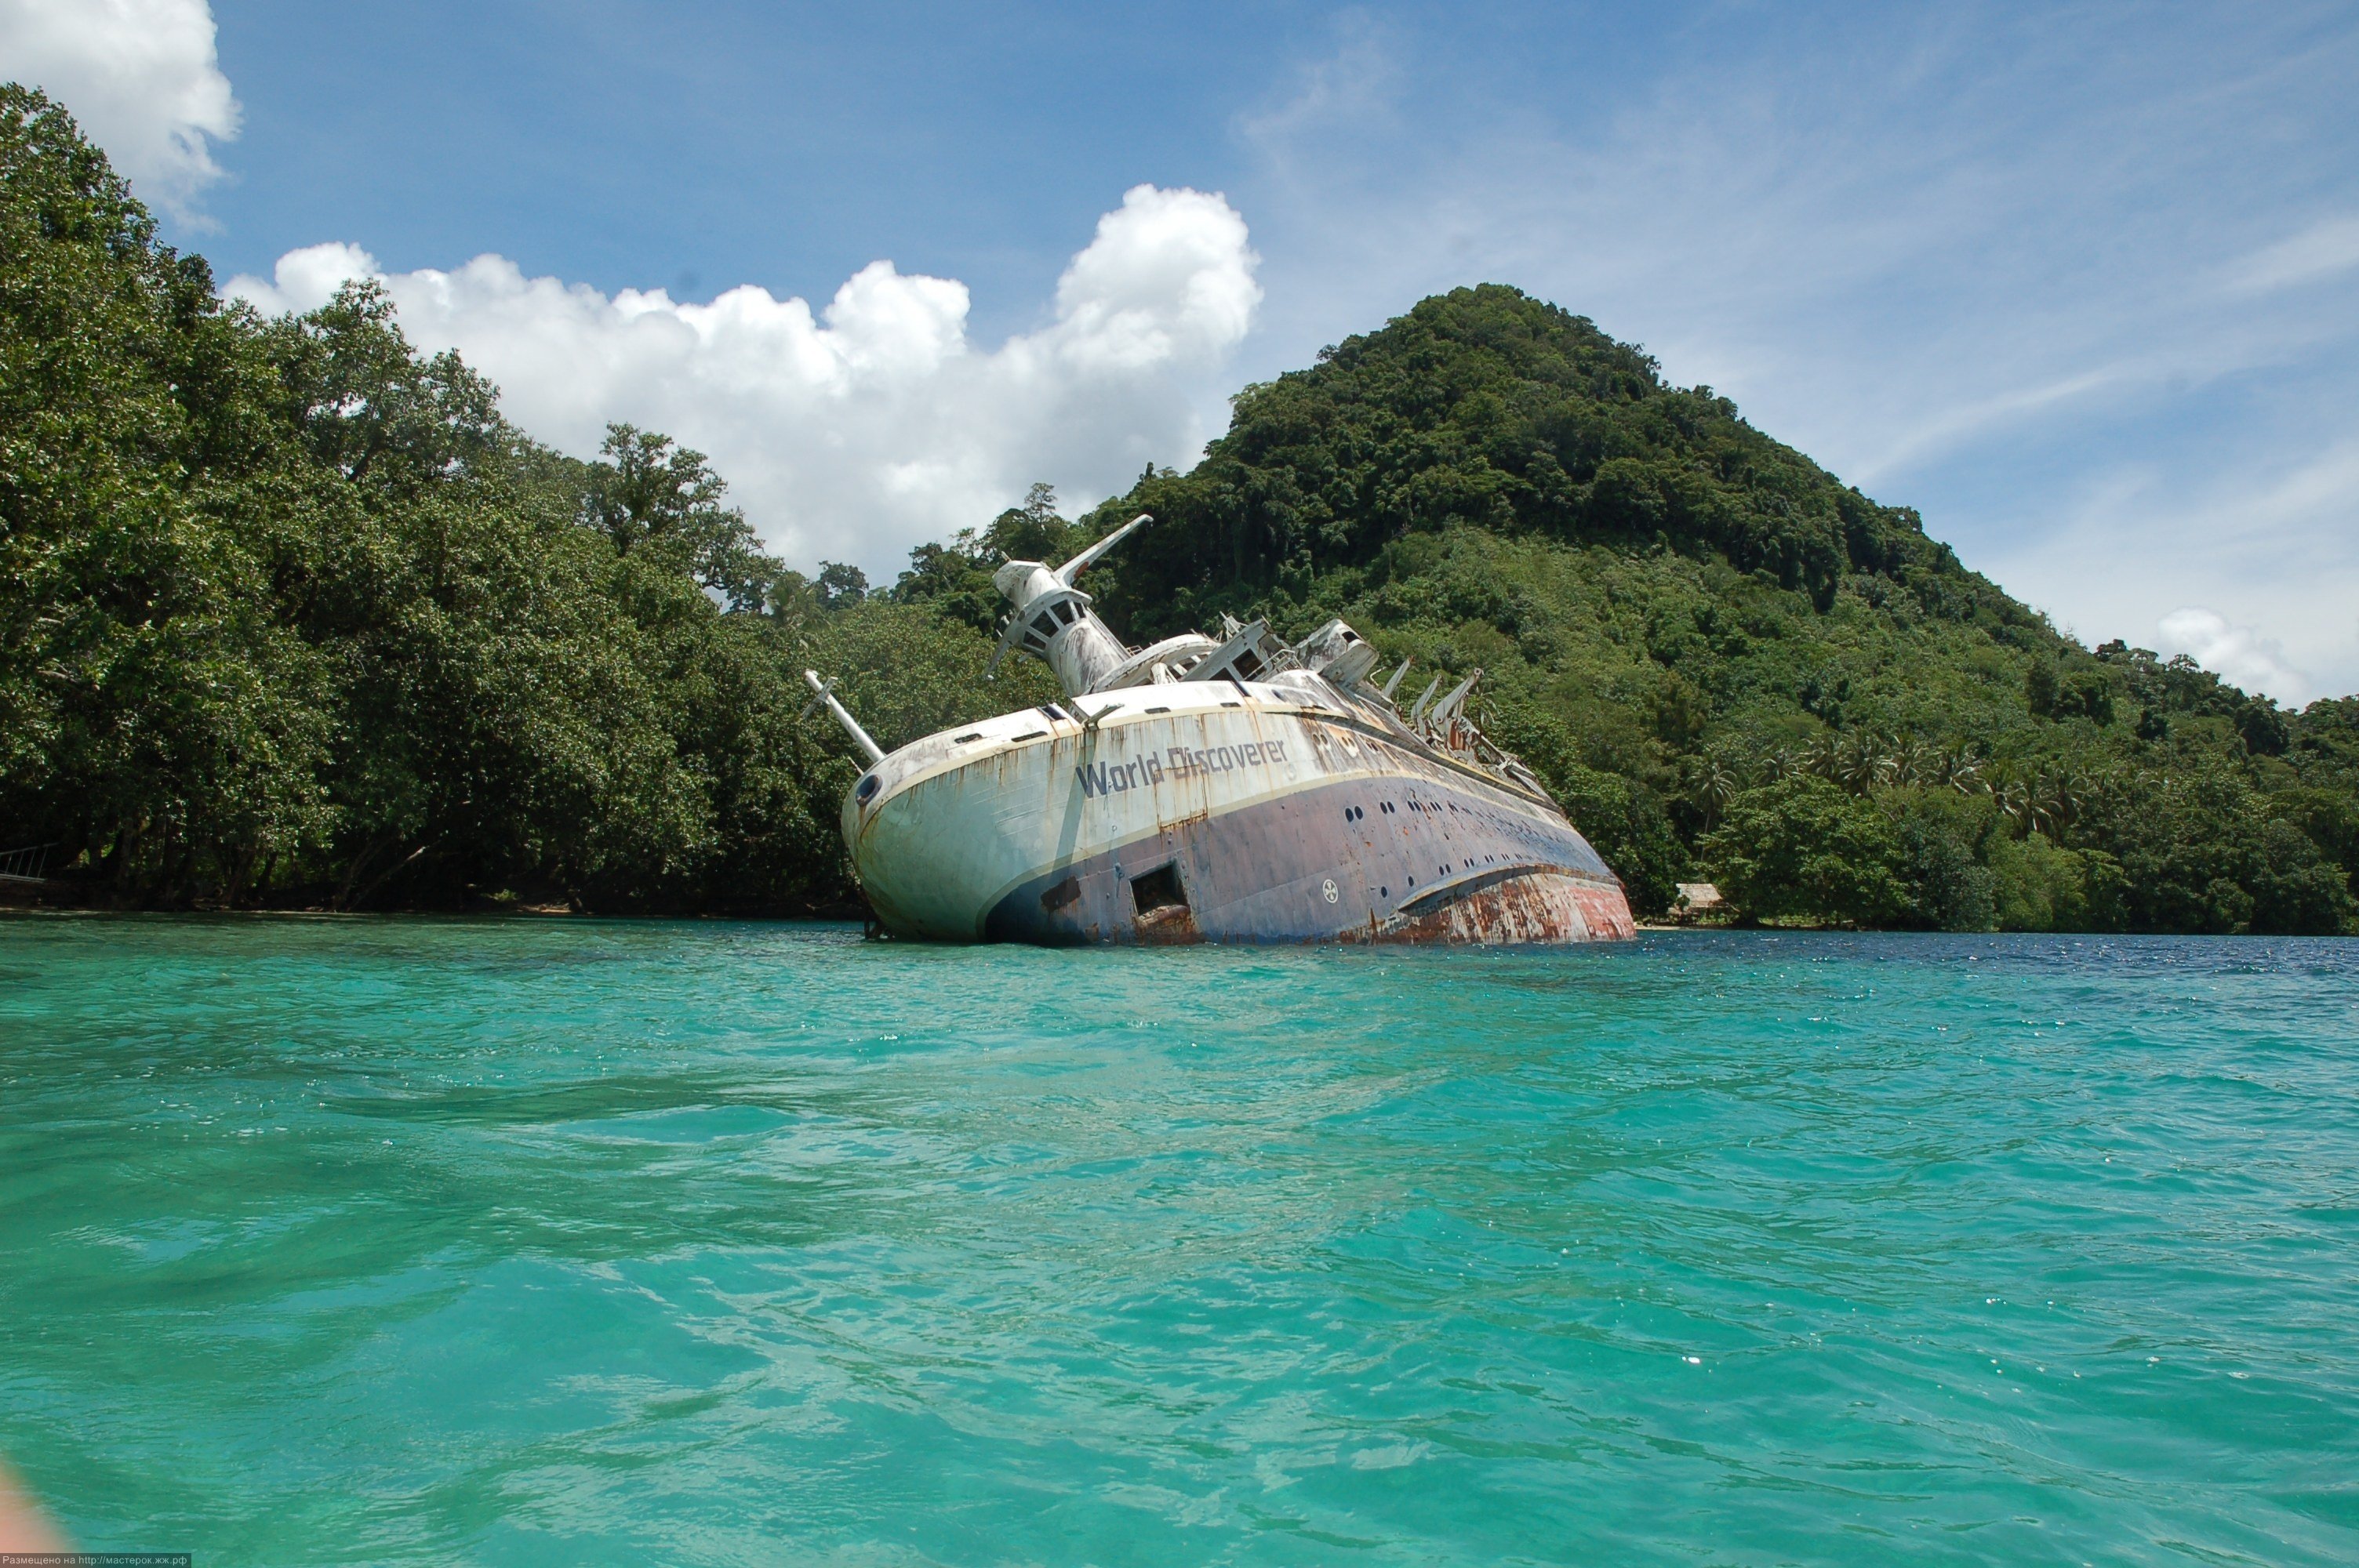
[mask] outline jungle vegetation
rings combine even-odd
[[[2291,713],[2193,665],[2115,643],[2087,649],[1958,561],[1909,509],[1879,504],[1750,426],[1711,388],[1668,385],[1654,361],[1581,319],[1507,287],[1487,285],[1427,299],[1383,329],[1324,351],[1316,365],[1239,394],[1229,429],[1189,474],[1159,470],[1070,525],[1044,513],[919,552],[893,592],[981,630],[996,613],[986,569],[1006,552],[1058,557],[1142,510],[1158,520],[1123,546],[1093,585],[1103,611],[1136,643],[1233,614],[1266,616],[1289,637],[1341,615],[1386,654],[1450,677],[1484,670],[1487,727],[1538,770],[1623,877],[1642,913],[1662,913],[1681,880],[1714,881],[1739,919],[1951,929],[2334,933],[2352,929],[2359,855],[2359,699],[2325,700]]]
[[[767,556],[704,459],[658,434],[618,426],[588,462],[534,443],[501,417],[495,390],[452,355],[417,352],[379,293],[356,286],[316,313],[271,320],[218,297],[205,263],[159,243],[153,222],[64,113],[36,92],[0,88],[0,849],[41,845],[48,871],[92,902],[150,907],[503,908],[788,913],[853,906],[835,816],[857,765],[825,716],[805,716],[804,666],[841,674],[844,698],[886,745],[1054,695],[1037,665],[981,680],[1002,609],[988,573],[1009,557],[1057,559],[1140,510],[1158,518],[1097,573],[1102,609],[1134,643],[1234,611],[1297,636],[1334,614],[1423,670],[1486,673],[1487,724],[1546,778],[1651,914],[1687,879],[1716,880],[1740,919],[1962,929],[2348,932],[2359,856],[2359,698],[2286,710],[2191,665],[2117,643],[2085,649],[1960,563],[1908,510],[1875,503],[1583,319],[1497,285],[1453,291],[1236,398],[1231,427],[1190,473],[1151,470],[1125,495],[1068,520],[1047,488],[979,528],[919,549],[891,586],[832,564],[806,578]]]

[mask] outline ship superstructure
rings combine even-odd
[[[1448,687],[1438,675],[1405,710],[1397,702],[1407,662],[1378,684],[1376,651],[1339,620],[1290,644],[1258,620],[1131,649],[1098,618],[1078,577],[1148,518],[1141,516],[1059,567],[1010,560],[994,577],[1014,607],[992,665],[1016,652],[1042,659],[1057,675],[1067,698],[945,731],[884,753],[812,671],[805,678],[871,760],[843,805],[842,827],[857,876],[882,928],[897,935],[950,941],[1009,940],[1048,944],[1335,941],[1549,944],[1627,937],[1634,928],[1622,885],[1526,766],[1491,742],[1466,711],[1479,671]]]

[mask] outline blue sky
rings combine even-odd
[[[869,7],[506,3],[363,7],[225,0],[92,0],[140,20],[194,11],[216,25],[212,64],[237,103],[183,111],[217,177],[168,146],[139,163],[140,105],[182,100],[108,85],[130,68],[121,31],[75,47],[0,17],[0,66],[44,73],[223,277],[265,306],[298,307],[353,271],[386,275],[415,336],[455,343],[500,380],[526,427],[577,449],[607,416],[657,423],[712,451],[757,524],[800,565],[828,555],[886,573],[914,538],[974,520],[1036,477],[1093,500],[1151,460],[1184,463],[1223,421],[1224,396],[1452,284],[1505,280],[1593,317],[1884,501],[1911,504],[1967,559],[2082,635],[2183,651],[2290,701],[2359,688],[2359,11],[2351,6],[1383,5]]]

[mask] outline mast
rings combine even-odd
[[[815,694],[812,703],[806,705],[804,711],[807,715],[812,708],[823,704],[873,765],[886,755],[883,750],[856,721],[833,694],[834,678],[822,681],[814,670],[806,669],[803,673],[806,683]]]

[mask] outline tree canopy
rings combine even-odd
[[[451,354],[420,355],[403,337],[381,292],[356,285],[312,314],[273,320],[217,298],[205,264],[158,244],[152,222],[62,111],[34,92],[0,92],[0,818],[10,847],[47,843],[58,872],[121,903],[464,906],[546,900],[600,909],[796,909],[842,905],[849,895],[835,815],[856,770],[832,724],[802,719],[801,665],[847,667],[878,710],[910,715],[897,741],[1023,699],[1025,687],[980,684],[989,639],[865,597],[840,568],[810,584],[766,556],[701,454],[618,425],[596,460],[575,461],[528,440],[499,416],[495,390]]]

